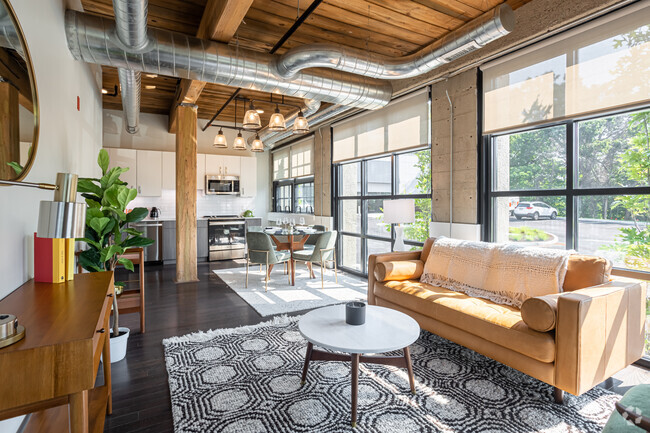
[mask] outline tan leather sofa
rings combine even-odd
[[[369,304],[392,308],[403,312],[414,318],[423,329],[464,346],[540,380],[554,387],[556,401],[562,402],[563,390],[575,395],[580,395],[640,358],[643,352],[645,317],[645,286],[636,282],[609,280],[608,261],[596,257],[575,255],[570,257],[562,294],[536,298],[525,302],[520,309],[422,283],[418,281],[434,240],[429,238],[421,251],[388,253],[369,256],[368,297]],[[522,309],[526,314],[526,320],[531,326],[522,319]]]

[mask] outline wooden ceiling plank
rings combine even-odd
[[[210,39],[218,42],[227,43],[231,40],[253,2],[253,0],[208,0],[196,35],[201,39]],[[206,83],[204,82],[193,80],[182,79],[179,84],[179,89],[173,102],[170,108],[169,117],[169,133],[175,132],[176,126],[176,108],[181,102],[190,103],[196,103]]]
[[[453,30],[463,25],[468,20],[455,14],[446,14],[434,9],[423,6],[411,0],[367,0],[368,3],[385,8],[411,18],[427,23],[433,24],[443,28],[449,31]]]

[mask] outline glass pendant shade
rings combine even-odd
[[[238,150],[244,150],[246,149],[246,145],[245,141],[242,136],[241,132],[239,132],[234,142],[233,149]]]
[[[294,134],[305,134],[309,132],[309,127],[307,119],[306,119],[303,114],[300,110],[298,117],[295,119],[293,129]]]
[[[272,131],[286,131],[286,126],[284,116],[280,112],[277,105],[275,111],[271,116],[269,122],[268,129]]]
[[[257,129],[261,128],[261,122],[259,114],[255,109],[253,105],[252,101],[250,102],[249,110],[245,114],[242,126],[245,130]]]
[[[259,136],[260,135],[256,135],[251,145],[251,151],[254,152],[263,152],[264,150],[264,145]]]
[[[221,129],[220,129],[214,140],[214,146],[220,148],[227,148],[227,140]]]

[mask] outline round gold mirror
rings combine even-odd
[[[8,180],[17,181],[23,179],[29,171],[33,163],[37,149],[39,122],[38,104],[35,77],[29,51],[24,36],[13,9],[7,0],[0,0],[0,180]]]

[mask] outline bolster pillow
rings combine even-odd
[[[380,282],[387,281],[400,281],[410,279],[416,279],[421,276],[424,268],[424,262],[420,260],[404,260],[402,261],[390,261],[377,263],[375,267],[374,274],[376,281]]]
[[[552,294],[530,298],[524,301],[521,308],[521,312],[522,318],[526,325],[533,330],[541,332],[547,332],[555,329],[557,320],[557,307],[558,299],[561,294]]]

